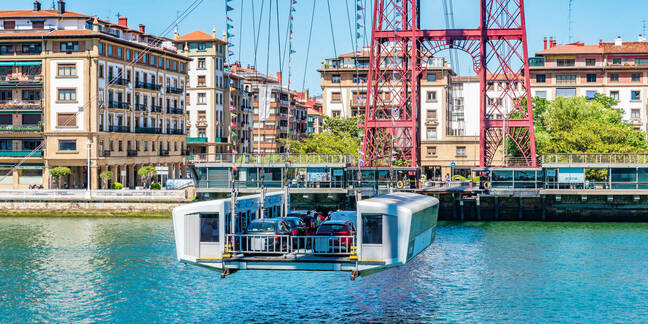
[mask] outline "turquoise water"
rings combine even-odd
[[[325,321],[500,322],[646,322],[648,318],[648,224],[498,223],[441,224],[436,242],[417,259],[404,267],[351,281],[348,274],[307,272],[240,272],[222,281],[217,273],[203,268],[179,264],[175,258],[170,220],[118,219],[0,218],[0,322],[50,321],[63,322],[222,322]]]

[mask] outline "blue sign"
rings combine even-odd
[[[558,183],[585,183],[585,173],[583,168],[560,168],[558,174]]]
[[[455,164],[457,163],[453,162],[449,165],[453,168],[457,165]]]

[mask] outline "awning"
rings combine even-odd
[[[0,64],[0,66],[14,66],[15,64],[15,62],[11,61],[12,62],[6,61],[1,61]]]
[[[40,61],[18,61],[14,63],[16,64],[14,65],[19,66],[39,66],[43,63]]]

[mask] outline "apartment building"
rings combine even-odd
[[[306,137],[316,133],[321,133],[323,124],[322,110],[322,106],[321,99],[315,98],[309,96],[309,91],[308,90],[296,93],[296,100],[301,104],[307,108],[306,133]]]
[[[252,96],[245,86],[245,78],[239,74],[233,73],[229,73],[230,85],[227,100],[227,107],[229,107],[231,120],[230,139],[230,143],[233,149],[232,153],[239,154],[252,153],[253,127],[254,112],[252,106]]]
[[[274,153],[284,153],[288,151],[286,139],[297,140],[306,138],[307,124],[307,107],[297,102],[295,92],[281,85],[281,72],[274,76],[260,72],[251,67],[243,67],[239,64],[231,65],[231,71],[245,79],[245,90],[251,94],[253,111],[252,150],[255,153],[267,154]]]
[[[560,96],[567,97],[579,96],[591,98],[597,93],[615,98],[618,102],[618,107],[624,111],[624,118],[633,124],[637,129],[648,130],[648,112],[647,108],[648,88],[648,43],[643,36],[639,36],[638,40],[634,42],[626,42],[619,37],[613,42],[602,42],[592,45],[587,45],[580,42],[562,45],[558,45],[554,39],[544,40],[544,49],[536,53],[536,57],[530,59],[530,74],[532,86],[532,95],[538,97],[552,100]]]
[[[176,34],[173,40],[179,54],[189,57],[191,60],[188,65],[189,78],[186,98],[188,118],[187,123],[187,142],[191,156],[195,159],[211,161],[215,160],[218,153],[230,153],[232,149],[229,142],[230,134],[230,110],[225,108],[229,106],[229,85],[224,71],[225,63],[226,39],[217,38],[215,28],[210,35],[199,30],[180,36]]]
[[[67,188],[100,188],[99,173],[109,169],[115,176],[110,182],[118,181],[131,188],[141,184],[137,171],[144,165],[161,166],[169,169],[168,177],[179,177],[185,148],[184,121],[184,88],[187,58],[177,54],[170,40],[148,34],[142,24],[137,30],[129,28],[127,18],[122,17],[115,23],[66,10],[64,1],[58,0],[57,10],[43,10],[39,2],[35,0],[33,10],[0,11],[0,53],[2,105],[0,120],[3,124],[0,143],[0,188],[25,188],[31,185],[51,186],[49,170],[57,166],[69,167],[72,172],[61,185]]]

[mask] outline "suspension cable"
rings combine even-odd
[[[312,33],[314,22],[313,24],[315,10],[316,6],[317,0],[313,0],[313,5],[311,17],[310,22],[311,22],[309,31],[309,35],[307,45],[307,51],[306,51],[304,72],[302,86],[302,92],[306,91],[305,90],[306,77],[307,71],[310,52],[311,41],[312,37]]]

